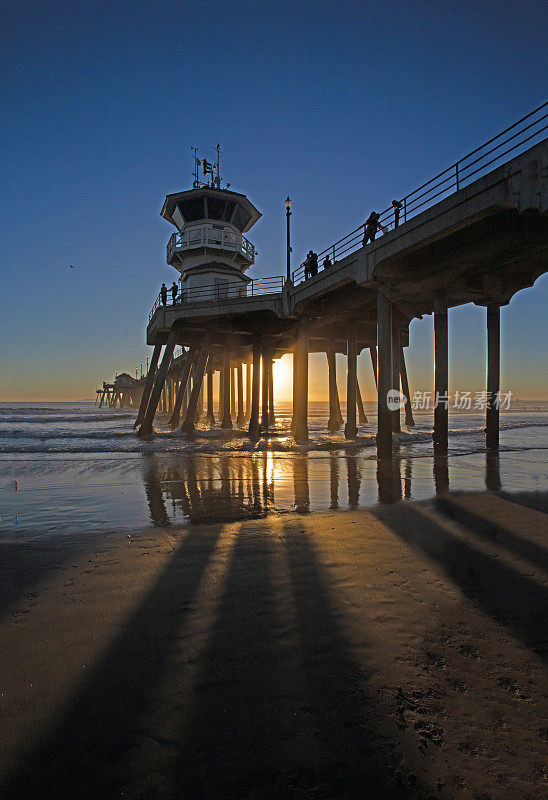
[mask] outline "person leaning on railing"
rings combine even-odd
[[[366,246],[369,241],[374,242],[377,231],[381,230],[385,233],[387,233],[388,229],[380,223],[380,213],[373,211],[364,224],[364,236],[362,242],[362,246]]]
[[[175,281],[171,285],[170,289],[172,297],[172,304],[175,305],[178,292],[178,287]]]

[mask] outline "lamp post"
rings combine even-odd
[[[290,255],[291,251],[290,240],[290,228],[291,204],[291,200],[288,195],[285,201],[287,224],[287,281],[289,281],[291,276],[290,265]]]

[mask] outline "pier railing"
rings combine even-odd
[[[205,247],[236,252],[242,255],[252,264],[254,263],[255,253],[254,245],[241,234],[226,227],[209,224],[189,226],[181,232],[175,232],[170,238],[167,245],[167,259],[169,263],[176,252],[181,251],[186,251],[197,248]]]
[[[236,301],[240,300],[244,301],[254,296],[281,293],[284,282],[283,276],[268,277],[251,279],[245,287],[240,284],[231,284],[223,282],[190,288],[183,288],[174,299],[169,291],[164,305],[160,292],[149,314],[149,323],[158,308],[166,307],[172,309],[177,307],[182,308],[189,304],[210,303],[217,303],[225,300]]]
[[[548,102],[545,102],[497,135],[486,142],[446,169],[399,200],[401,208],[397,211],[392,205],[380,213],[380,235],[394,229],[427,208],[459,190],[500,164],[502,159],[511,153],[515,155],[546,138]],[[318,264],[320,271],[327,257],[332,264],[363,246],[365,231],[365,222],[352,231],[323,250],[318,255]],[[297,284],[305,280],[305,261],[292,274],[293,283]]]

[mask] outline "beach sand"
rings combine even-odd
[[[546,725],[543,721],[546,653],[542,613],[546,606],[545,515],[500,499],[484,513],[499,514],[494,529],[471,524],[486,504],[476,498],[476,505],[453,519],[433,504],[398,503],[367,510],[306,515],[285,514],[237,523],[149,529],[130,536],[111,533],[2,541],[0,660],[2,798],[277,798],[467,798],[485,800],[546,797]]]

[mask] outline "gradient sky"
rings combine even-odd
[[[289,192],[293,200],[292,232],[295,264],[312,248],[319,250],[361,223],[372,208],[383,209],[545,100],[547,7],[537,0],[465,2],[278,2],[274,4],[157,2],[20,2],[3,8],[0,30],[2,77],[2,180],[0,278],[3,323],[0,356],[0,400],[76,399],[95,396],[95,385],[121,371],[133,371],[145,357],[145,324],[160,283],[177,275],[165,262],[165,245],[172,229],[159,215],[165,194],[191,187],[192,145],[212,161],[217,140],[223,148],[222,176],[254,202],[264,215],[248,235],[259,251],[254,275],[278,275],[284,272],[285,220],[283,201]],[[548,397],[546,361],[548,279],[546,275],[503,309],[503,386],[526,398]],[[475,391],[484,388],[485,309],[467,307],[450,312],[452,388]],[[432,319],[412,323],[409,367],[411,388],[432,389]],[[326,390],[325,359],[311,358],[311,397],[322,395]],[[361,356],[360,372],[369,398],[373,389],[370,364]]]

